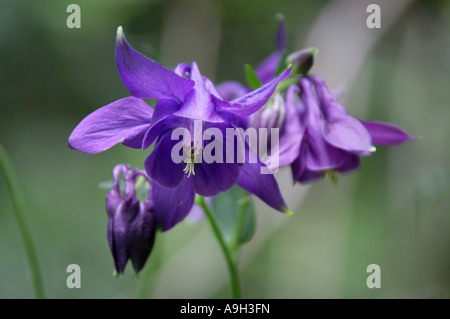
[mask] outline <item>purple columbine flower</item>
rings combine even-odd
[[[376,148],[371,144],[396,145],[413,139],[403,128],[387,123],[362,121],[348,114],[344,107],[332,96],[325,83],[320,77],[314,76],[300,79],[299,88],[293,86],[286,94],[290,104],[295,103],[298,111],[299,126],[302,131],[298,151],[298,155],[291,165],[294,181],[305,182],[313,181],[325,175],[324,174],[337,172],[344,173],[359,169],[359,156],[370,156]],[[295,94],[299,94],[301,99],[295,102]]]
[[[245,118],[257,111],[269,100],[279,82],[286,78],[290,72],[290,68],[260,88],[231,101],[223,99],[216,90],[212,82],[201,74],[196,63],[178,65],[174,71],[167,69],[136,51],[127,42],[120,26],[117,31],[116,48],[116,58],[119,74],[124,84],[133,96],[121,99],[103,107],[92,113],[82,120],[72,133],[68,142],[70,147],[85,153],[99,153],[119,143],[129,147],[146,149],[156,140],[154,148],[145,162],[145,168],[149,176],[153,181],[152,194],[158,226],[167,231],[185,217],[193,205],[195,193],[205,196],[213,196],[228,189],[236,183],[250,192],[258,196],[269,205],[281,211],[286,210],[286,205],[273,175],[260,173],[260,168],[266,165],[260,162],[240,164],[232,163],[200,163],[196,165],[189,163],[173,163],[170,152],[176,142],[171,139],[171,131],[181,127],[192,130],[194,120],[200,120],[205,128],[216,128],[221,130],[238,125],[240,118]],[[154,110],[143,101],[143,99],[158,99]],[[197,148],[193,144],[192,155],[202,151],[203,143]]]
[[[151,189],[150,180],[146,174],[142,171],[137,169],[133,171],[129,165],[119,164],[113,170],[114,183],[111,189],[106,196],[106,205],[108,216],[108,226],[107,233],[108,241],[113,258],[116,272],[119,274],[123,273],[127,263],[130,259],[136,274],[142,269],[151,252],[154,243],[156,226],[152,199],[150,191],[146,199],[141,202],[137,197],[135,187],[135,181],[138,176],[142,176],[149,184]],[[123,173],[124,181],[123,195],[122,196],[119,183],[121,173]]]
[[[351,116],[329,91],[325,83],[319,76],[306,76],[314,61],[314,57],[318,50],[314,48],[308,48],[292,53],[286,58],[286,62],[292,65],[292,73],[302,77],[297,84],[290,86],[286,91],[282,100],[282,93],[277,92],[271,100],[260,110],[244,120],[245,125],[257,128],[279,128],[280,140],[276,152],[272,152],[271,156],[277,156],[279,167],[291,164],[294,180],[301,182],[308,182],[318,179],[327,174],[334,178],[334,172],[346,173],[359,168],[359,156],[369,156],[376,148],[371,144],[397,145],[407,141],[413,139],[403,128],[388,123],[364,121]],[[263,84],[274,78],[285,49],[285,28],[284,23],[281,19],[277,35],[277,50],[268,57],[257,67],[256,73]],[[249,89],[237,82],[227,81],[218,85],[217,90],[222,96],[235,98],[244,95]],[[270,168],[270,156],[266,162]]]

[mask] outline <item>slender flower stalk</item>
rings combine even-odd
[[[234,253],[231,248],[226,242],[222,233],[212,213],[210,208],[202,196],[196,196],[196,203],[201,206],[211,225],[213,231],[219,243],[226,260],[230,275],[232,292],[234,299],[241,299],[241,292],[239,280],[239,276],[237,268],[237,254]]]
[[[4,174],[11,197],[15,214],[23,240],[32,278],[36,298],[41,299],[45,298],[37,256],[26,219],[24,200],[24,197],[19,185],[18,179],[16,175],[10,160],[6,151],[0,143],[0,166]]]

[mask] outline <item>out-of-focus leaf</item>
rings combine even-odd
[[[287,67],[286,62],[287,52],[288,54],[287,50],[284,50],[283,53],[280,58],[279,62],[277,66],[276,72],[276,76],[280,75],[286,68]]]
[[[213,208],[212,212],[224,237],[228,244],[242,244],[248,242],[253,237],[255,229],[255,218],[254,207],[251,199],[246,195],[248,194],[236,185],[229,190],[214,197],[212,204]],[[242,208],[244,208],[242,217],[241,214]]]
[[[262,82],[261,81],[257,75],[254,69],[249,64],[245,64],[245,71],[247,82],[252,89],[255,90],[262,86]]]

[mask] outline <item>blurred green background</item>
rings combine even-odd
[[[327,79],[331,88],[347,90],[342,102],[353,115],[372,120],[389,121],[402,126],[420,139],[395,148],[379,147],[375,155],[362,161],[362,169],[357,173],[341,177],[336,188],[327,179],[310,186],[293,186],[287,169],[276,176],[295,215],[288,217],[272,211],[257,201],[257,229],[255,237],[242,251],[240,269],[244,298],[450,298],[450,144],[448,140],[450,113],[450,1],[358,1],[181,0],[175,1],[127,0],[68,1],[64,0],[1,0],[0,5],[0,140],[11,156],[27,200],[27,215],[37,250],[47,298],[134,298],[140,293],[149,298],[230,298],[225,262],[207,223],[192,224],[186,221],[158,237],[154,251],[138,281],[129,268],[121,280],[112,277],[113,265],[106,239],[105,190],[98,188],[99,182],[111,179],[111,170],[117,162],[141,166],[147,153],[118,146],[99,155],[86,155],[68,148],[67,139],[75,125],[93,110],[129,94],[122,84],[116,69],[114,55],[116,26],[122,25],[129,41],[135,48],[170,67],[182,62],[197,61],[203,73],[215,82],[234,79],[244,82],[243,63],[256,65],[275,48],[276,13],[284,13],[288,34],[288,47],[291,51],[313,45],[320,50],[313,72]],[[4,178],[0,175],[0,298],[34,298],[23,245]],[[372,30],[366,27],[366,7],[370,2],[381,5],[382,28]],[[381,268],[381,289],[367,289],[366,266],[377,263]],[[81,6],[81,29],[68,29],[66,8],[72,2]],[[66,267],[74,263],[81,266],[81,289],[68,289]]]

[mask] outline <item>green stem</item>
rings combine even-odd
[[[24,204],[25,200],[20,188],[17,176],[16,176],[12,165],[6,151],[0,143],[0,166],[4,174],[11,197],[16,217],[24,244],[35,292],[36,298],[42,299],[45,298],[36,252],[33,243],[28,225],[26,221],[26,216],[24,208]]]
[[[197,195],[196,199],[196,203],[201,206],[207,217],[211,225],[213,231],[219,243],[225,257],[229,271],[231,279],[231,285],[233,297],[235,299],[241,299],[241,293],[239,280],[239,276],[237,268],[237,255],[232,253],[231,249],[226,243],[222,233],[219,228],[217,222],[214,217],[209,206],[206,203],[203,197]]]

